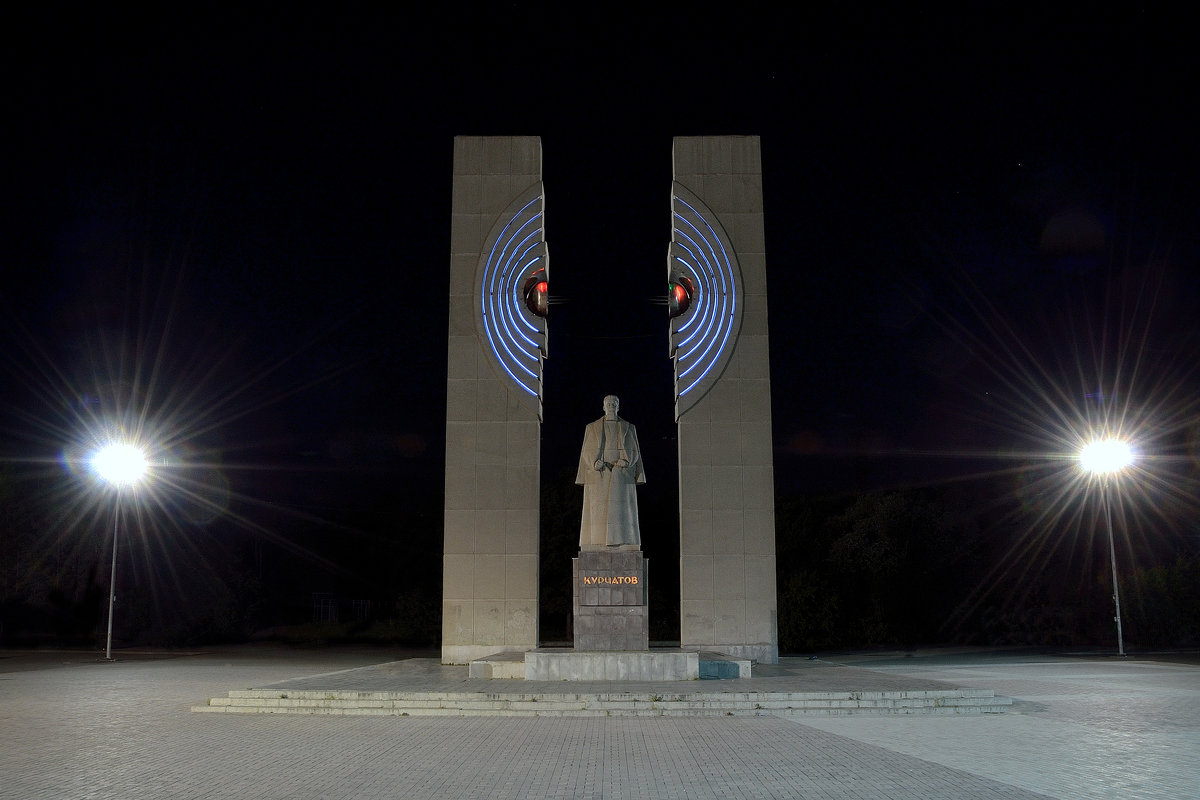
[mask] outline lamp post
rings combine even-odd
[[[1102,505],[1105,517],[1109,546],[1119,655],[1125,656],[1124,649],[1113,528],[1109,495],[1109,482],[1112,475],[1117,473],[1133,462],[1133,453],[1128,443],[1114,438],[1090,441],[1080,452],[1080,464],[1083,469],[1099,479]]]
[[[136,446],[126,443],[113,443],[99,450],[91,459],[91,468],[117,491],[114,509],[113,543],[108,610],[106,649],[106,660],[111,661],[113,619],[119,526],[119,518],[122,492],[135,487],[145,473],[147,465],[144,453]]]

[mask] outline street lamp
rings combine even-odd
[[[106,649],[106,659],[111,661],[112,638],[120,506],[122,492],[134,489],[145,473],[147,466],[145,455],[142,450],[128,443],[113,443],[97,451],[91,460],[91,467],[99,476],[115,488],[117,495],[114,511],[113,545],[108,610]]]
[[[1105,517],[1109,544],[1119,655],[1125,656],[1122,627],[1113,528],[1109,496],[1109,480],[1112,475],[1118,473],[1133,462],[1133,453],[1128,443],[1115,438],[1090,441],[1081,451],[1079,457],[1081,468],[1097,477],[1100,482],[1101,500]]]

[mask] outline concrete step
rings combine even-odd
[[[651,651],[617,651],[583,652],[560,648],[541,648],[529,651],[501,651],[470,662],[468,674],[471,679],[522,679],[543,681],[614,680],[629,680],[646,681],[750,678],[752,674],[752,660],[708,651],[687,651],[657,648]]]
[[[1012,703],[1010,698],[996,697],[991,690],[951,689],[859,692],[727,692],[626,693],[434,692],[238,690],[191,709],[197,712],[335,715],[564,716],[698,716],[771,715],[794,716],[815,715],[968,714],[1003,713]]]

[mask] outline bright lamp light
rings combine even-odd
[[[1082,449],[1079,457],[1081,467],[1086,471],[1097,474],[1105,474],[1119,471],[1130,464],[1133,459],[1133,453],[1128,443],[1117,439],[1105,439],[1091,442]]]
[[[130,486],[138,482],[147,469],[145,454],[135,446],[123,443],[109,445],[99,451],[92,459],[92,468],[105,480],[119,487]]]

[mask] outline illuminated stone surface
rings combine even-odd
[[[760,157],[757,137],[687,137],[674,140],[672,284],[690,286],[689,301],[671,321],[671,349],[676,362],[676,415],[679,427],[681,639],[683,648],[712,651],[774,663],[778,657],[769,351]],[[539,139],[528,137],[458,137],[455,142],[447,393],[445,532],[442,657],[449,663],[464,663],[500,650],[526,651],[537,645],[537,586],[539,451],[542,360],[547,352],[546,325],[526,291],[549,276],[542,232],[541,152]],[[610,624],[608,648],[648,623],[627,609],[600,623],[593,605],[575,631],[588,636]],[[582,547],[608,547],[607,525],[603,544],[588,536]],[[626,547],[640,547],[640,536],[616,539]]]
[[[583,550],[618,546],[640,548],[641,542],[636,490],[637,485],[645,483],[645,475],[635,426],[618,416],[619,400],[614,394],[603,398],[604,416],[586,426],[575,483],[585,487],[580,530],[580,546]]]
[[[698,284],[690,310],[671,320],[671,344],[676,363],[676,416],[679,424],[681,640],[683,648],[711,650],[774,664],[778,659],[773,476],[767,300],[760,153],[758,137],[679,137],[674,143],[673,237],[669,279],[675,279],[681,269]],[[686,341],[707,313],[707,328],[695,337],[703,346],[692,346]]]
[[[573,561],[573,600],[574,622],[573,643],[576,651],[614,651],[647,650],[649,641],[648,588],[647,584],[648,562],[640,551],[612,549],[582,552]]]
[[[535,650],[525,653],[525,679],[535,681],[585,681],[594,680],[617,681],[690,681],[699,679],[699,654],[695,652],[671,651],[619,652],[583,652]]]
[[[448,348],[444,542],[442,660],[459,665],[501,649],[526,650],[537,645],[541,363],[546,349],[545,321],[531,313],[515,291],[523,284],[523,266],[545,270],[546,254],[541,229],[541,146],[537,137],[455,137],[454,149]]]

